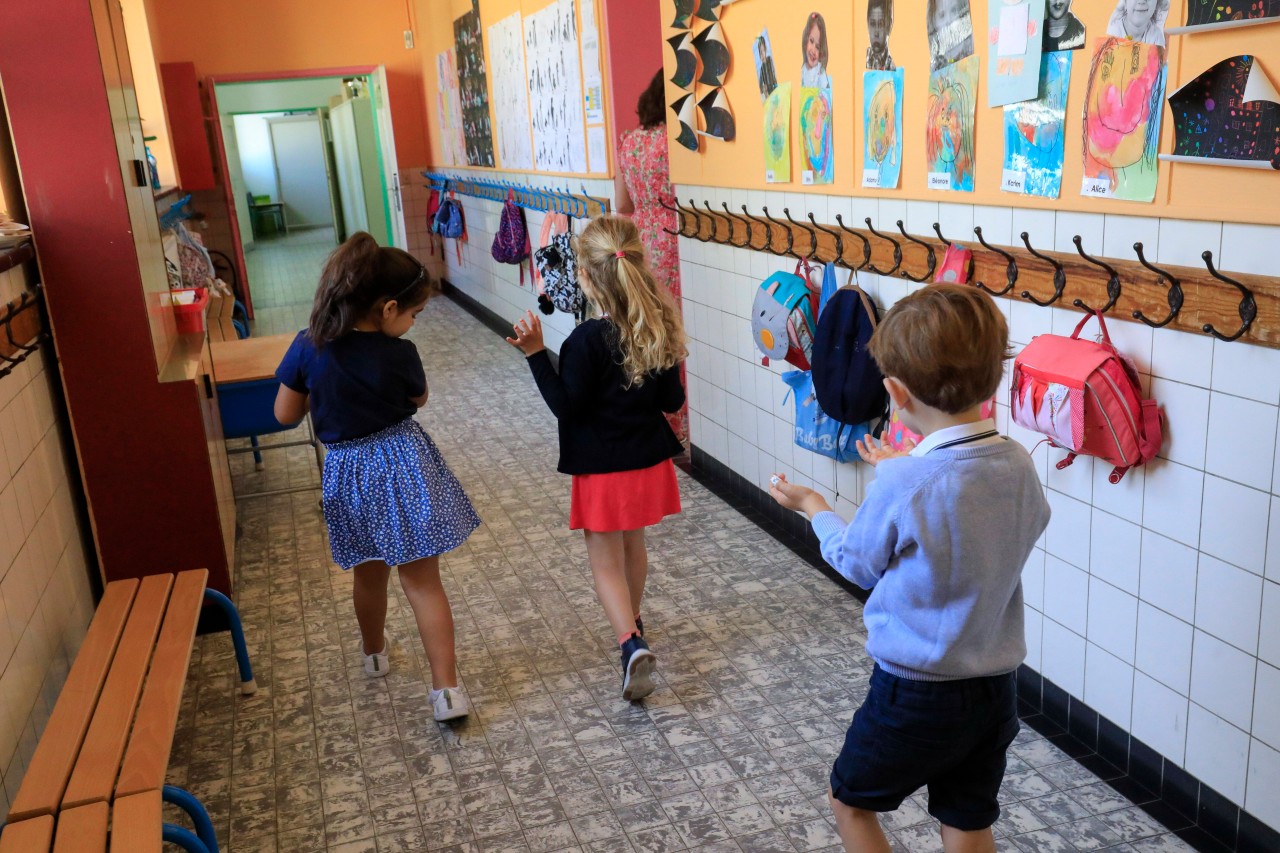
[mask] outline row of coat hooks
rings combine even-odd
[[[563,190],[547,187],[535,187],[525,184],[476,178],[463,178],[440,173],[424,171],[422,175],[428,179],[427,187],[442,193],[449,191],[463,195],[501,202],[509,198],[524,209],[563,214],[574,218],[588,219],[608,213],[610,209],[609,200],[590,196],[582,183],[580,193],[576,194],[568,187]]]
[[[36,285],[34,290],[24,290],[18,297],[4,305],[0,305],[0,378],[7,376],[15,368],[38,350],[40,346],[48,337],[48,323],[45,317],[42,286]],[[35,253],[31,243],[26,243],[0,254],[0,270],[5,270],[34,259]]]
[[[988,244],[981,226],[973,227],[979,245],[966,245],[972,252],[966,279],[993,296],[1025,300],[1033,304],[1102,312],[1158,328],[1167,327],[1208,334],[1222,341],[1241,340],[1280,349],[1280,277],[1224,274],[1215,266],[1211,250],[1201,253],[1204,267],[1158,266],[1147,259],[1141,241],[1133,244],[1136,260],[1097,257],[1086,252],[1079,234],[1072,238],[1077,255],[1036,250],[1025,231],[1019,235],[1024,249]],[[763,207],[763,216],[755,216],[742,204],[740,216],[721,201],[722,211],[689,198],[689,205],[663,206],[679,215],[679,228],[673,234],[792,258],[828,262],[847,269],[931,283],[947,249],[953,245],[935,221],[932,236],[908,234],[901,219],[895,222],[896,231],[877,227],[868,216],[864,228],[849,228],[838,213],[835,227],[819,224],[811,212],[797,221],[786,207],[780,220]]]

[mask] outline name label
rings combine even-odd
[[[1112,196],[1112,190],[1109,178],[1105,177],[1085,177],[1082,182],[1082,187],[1081,194],[1084,196],[1093,197],[1108,198]]]
[[[862,185],[865,188],[880,188],[880,172],[878,168],[868,168],[863,170]]]
[[[813,185],[814,181],[814,172],[811,170],[804,170],[802,173],[802,185]]]
[[[1009,170],[1007,169],[1003,171],[1003,176],[1001,188],[1003,191],[1022,194],[1026,192],[1026,175],[1024,171]]]
[[[928,188],[938,190],[950,190],[953,188],[951,172],[930,172],[928,175]]]

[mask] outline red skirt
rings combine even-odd
[[[670,459],[649,468],[611,473],[572,476],[570,529],[606,532],[635,530],[655,524],[667,516],[681,513],[681,507],[675,468]]]

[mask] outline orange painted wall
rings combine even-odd
[[[148,0],[147,6],[156,62],[194,62],[198,76],[284,71],[366,65],[386,65],[398,162],[401,168],[419,167],[429,161],[423,76],[428,34],[418,16],[432,5],[424,0],[360,0],[359,4],[344,0],[221,0],[215,5],[190,4],[181,0]],[[402,35],[407,28],[415,31],[415,48],[406,50]]]

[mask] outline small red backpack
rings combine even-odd
[[[1057,465],[1060,470],[1070,465],[1080,453],[1104,459],[1114,466],[1108,481],[1118,483],[1130,468],[1147,463],[1156,456],[1162,443],[1163,413],[1154,399],[1143,399],[1136,368],[1112,346],[1102,314],[1086,314],[1069,338],[1056,335],[1037,335],[1015,359],[1010,390],[1011,418],[1022,427],[1045,434],[1052,445],[1070,451]],[[1083,340],[1079,334],[1092,316],[1098,317],[1102,341]]]

